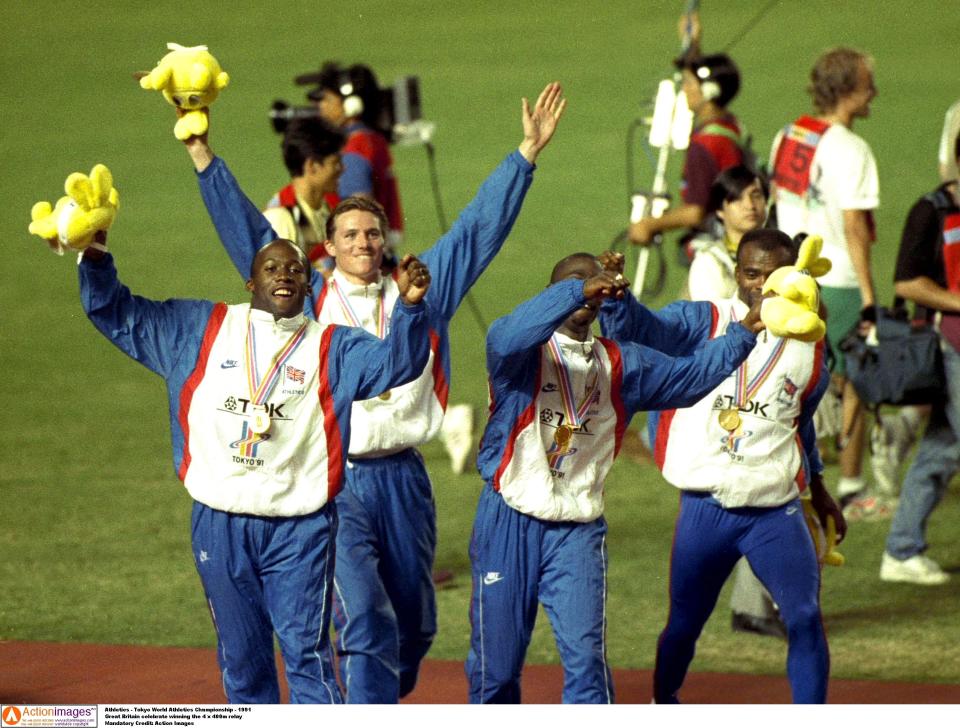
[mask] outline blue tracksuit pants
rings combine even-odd
[[[226,696],[231,703],[278,703],[280,698],[274,651],[274,632],[277,637],[283,658],[292,703],[342,703],[334,669],[329,634],[337,510],[332,502],[313,515],[272,518],[226,513],[195,502],[192,513],[192,544],[196,563],[218,638],[218,658]]]
[[[345,486],[336,499],[340,521],[335,572],[334,616],[341,678],[348,703],[394,703],[414,689],[421,661],[429,649],[436,631],[436,606],[432,575],[436,544],[436,516],[432,488],[421,457],[415,449],[409,449],[387,457],[351,460],[345,472]]]
[[[520,703],[520,673],[534,627],[539,599],[551,623],[564,671],[563,703],[612,703],[614,696],[605,643],[607,576],[606,523],[602,517],[588,523],[543,521],[526,515],[508,506],[489,484],[481,491],[470,548],[473,584],[471,603],[471,645],[466,664],[470,703]]]
[[[696,642],[717,601],[721,588],[741,555],[745,556],[754,572],[778,604],[788,632],[787,673],[795,703],[822,703],[826,701],[829,670],[829,654],[819,606],[820,572],[812,540],[805,524],[801,505],[798,500],[773,508],[747,508],[725,509],[709,494],[684,491],[681,495],[670,568],[670,610],[667,624],[659,639],[654,677],[654,698],[657,703],[677,702],[677,695],[694,655]]]

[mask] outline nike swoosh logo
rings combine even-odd
[[[236,361],[232,360],[229,360],[220,364],[222,370],[223,369],[236,368],[238,365]]]
[[[500,581],[505,578],[502,576],[494,576],[488,575],[484,577],[483,582],[486,585],[490,585]]]

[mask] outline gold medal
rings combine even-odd
[[[265,406],[259,405],[253,405],[252,410],[253,414],[249,421],[251,431],[258,435],[266,433],[270,429],[271,423],[271,419]]]
[[[554,439],[557,445],[562,448],[566,447],[572,439],[574,428],[565,424],[556,428]]]
[[[718,418],[719,424],[726,430],[732,432],[738,428],[741,423],[741,419],[736,408],[728,408],[720,411]]]
[[[387,390],[378,395],[379,399],[386,401],[390,400],[391,396],[391,390]]]

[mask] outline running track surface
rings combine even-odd
[[[96,703],[105,704],[224,704],[214,649],[19,642],[0,642],[0,702],[7,704]],[[680,696],[686,703],[786,703],[791,700],[786,678],[740,674],[690,673]],[[829,702],[871,704],[912,703],[960,704],[960,686],[868,681],[831,680]],[[402,702],[426,704],[465,704],[468,690],[461,662],[426,661],[416,690]],[[527,665],[522,678],[523,702],[539,704],[560,703],[562,672],[559,666]],[[649,670],[613,670],[617,702],[646,704],[651,700],[651,675]]]

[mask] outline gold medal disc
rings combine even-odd
[[[378,395],[379,399],[386,401],[390,400],[391,396],[391,390],[387,390]]]
[[[718,417],[719,424],[726,430],[731,432],[737,429],[741,423],[741,419],[736,408],[732,408],[721,410]]]
[[[562,425],[557,428],[556,429],[554,437],[556,444],[560,447],[566,447],[572,439],[573,433],[573,427],[566,425]]]
[[[255,409],[255,410],[250,422],[250,429],[256,434],[264,434],[270,429],[271,423],[271,419],[265,408],[261,411]]]

